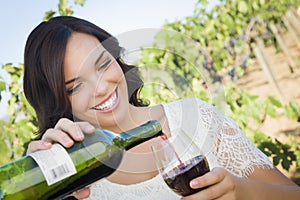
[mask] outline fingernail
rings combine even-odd
[[[196,180],[192,180],[190,183],[190,185],[192,188],[197,187],[198,183],[198,181]]]
[[[83,139],[84,137],[83,133],[79,130],[77,130],[77,137],[78,135],[79,139]]]
[[[95,127],[89,124],[87,126],[88,131],[94,131],[95,128],[93,128]]]
[[[69,137],[65,137],[64,136],[63,141],[68,144],[72,143],[72,141]]]
[[[52,143],[50,142],[43,142],[44,147],[49,148],[51,147]]]
[[[49,147],[53,144],[49,142],[45,142],[42,144],[46,147]]]
[[[79,139],[83,139],[84,136],[79,126],[76,126],[76,134]]]

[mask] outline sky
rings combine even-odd
[[[170,23],[176,19],[182,19],[187,16],[192,15],[197,0],[105,0],[87,0],[83,7],[73,4],[73,0],[69,0],[70,3],[74,11],[74,16],[80,17],[89,20],[114,35],[116,35],[136,29],[147,28],[160,28],[166,20]],[[51,9],[53,10],[57,10],[57,5],[59,0],[0,0],[2,1],[0,9],[0,24],[1,28],[0,35],[0,64],[11,62],[15,64],[23,63],[23,51],[27,36],[36,25],[41,22],[45,12]]]
[[[194,8],[196,4],[197,0],[105,0],[87,0],[83,7],[73,4],[73,0],[67,1],[71,4],[74,11],[74,16],[83,18],[94,23],[107,31],[113,35],[119,35],[126,32],[138,29],[150,28],[157,29],[161,27],[166,22],[174,22],[172,21],[183,19],[187,16],[193,15]],[[37,26],[42,20],[46,11],[52,10],[57,11],[57,5],[60,0],[0,0],[1,4],[0,9],[0,65],[8,63],[12,63],[16,65],[23,62],[23,54],[26,39],[33,28]],[[0,102],[0,118],[3,118],[6,112],[6,106],[5,101],[9,98],[9,94],[2,93],[4,101]],[[5,79],[5,71],[0,70],[0,75]]]

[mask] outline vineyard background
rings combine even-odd
[[[277,94],[275,95],[281,96],[281,99],[286,102],[293,100],[295,100],[300,103],[300,48],[300,30],[279,28],[279,31],[292,60],[293,66],[292,65],[293,72],[290,71],[291,67],[286,55],[281,50],[279,53],[273,45],[261,47],[261,50],[265,56],[274,78],[278,87],[278,88],[268,79],[266,74],[263,70],[258,60],[256,58],[251,68],[247,69],[244,76],[240,77],[238,83],[238,87],[245,89],[251,93],[258,95],[262,98],[266,98],[267,96]],[[261,127],[262,131],[275,137],[282,137],[283,140],[287,134],[292,133],[300,137],[300,125],[297,121],[289,119],[284,119],[279,116],[276,120],[274,119],[268,118]],[[296,18],[292,18],[300,28],[300,16],[298,12]],[[296,34],[297,39],[292,35]]]
[[[162,31],[156,36],[154,48],[148,49],[142,49],[138,66],[147,66],[146,71],[141,71],[147,77],[158,75],[160,86],[155,85],[155,78],[152,85],[144,90],[143,95],[150,98],[152,103],[171,101],[175,97],[170,95],[170,91],[178,93],[180,97],[197,97],[215,104],[210,95],[221,85],[224,90],[227,114],[234,119],[247,136],[266,154],[281,171],[300,185],[300,88],[300,15],[297,9],[300,5],[300,0],[251,0],[245,1],[223,0],[211,10],[206,10],[207,0],[198,0],[193,16],[187,16],[184,20],[165,23],[161,30],[172,30],[174,34]],[[11,82],[6,84],[0,75],[0,101],[2,90],[12,93],[8,103],[9,120],[0,120],[0,165],[18,158],[24,154],[27,142],[34,138],[37,124],[35,113],[24,97],[22,86],[23,63],[15,66],[9,63],[1,67],[8,72]],[[43,20],[47,20],[56,15],[73,15],[72,7],[67,0],[58,0],[58,10],[47,11]],[[74,0],[73,3],[84,6],[86,0]],[[195,65],[205,69],[206,75],[200,74]],[[196,42],[200,49],[193,47]]]
[[[282,101],[288,102],[289,101],[294,100],[300,103],[300,26],[300,13],[293,8],[289,10],[283,18],[283,22],[286,27],[279,27],[278,31],[287,49],[288,56],[282,51],[278,51],[274,45],[268,45],[260,47],[261,52],[265,55],[267,63],[274,78],[275,84],[269,79],[267,74],[263,70],[260,63],[257,59],[253,60],[253,65],[245,71],[244,75],[240,77],[237,83],[238,87],[245,89],[251,93],[255,94],[264,99],[271,95],[277,95],[281,97]],[[268,117],[261,125],[260,130],[273,138],[278,138],[279,140],[287,142],[290,134],[294,135],[298,144],[300,144],[300,122],[285,117],[280,114],[275,118]],[[286,171],[282,170],[286,175],[289,175],[300,185],[300,169],[294,166],[292,172],[289,174]],[[292,67],[293,72],[290,71]]]

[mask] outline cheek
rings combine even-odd
[[[70,100],[72,108],[72,112],[75,116],[76,115],[80,113],[82,113],[86,111],[89,104],[88,97],[88,95],[80,94],[82,95],[75,95],[74,97],[70,97]]]
[[[115,82],[120,82],[123,78],[124,80],[124,74],[122,70],[120,65],[119,65],[117,61],[116,61],[111,64],[111,65],[105,73],[105,74],[109,76],[111,80],[113,80]]]
[[[118,67],[115,67],[114,80],[117,84],[117,82],[119,83],[121,88],[124,93],[126,92],[127,94],[127,84],[126,79],[129,79],[130,80],[132,75],[130,75],[130,71],[125,73],[125,75],[123,72],[120,66],[118,64]]]

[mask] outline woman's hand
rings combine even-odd
[[[29,143],[27,151],[27,154],[40,150],[44,150],[49,149],[51,148],[53,143],[59,143],[63,146],[67,148],[71,147],[74,143],[74,141],[82,141],[84,138],[84,133],[88,134],[93,133],[95,129],[92,125],[87,122],[74,122],[70,120],[65,118],[61,118],[57,123],[55,127],[47,130],[42,137],[42,139],[40,140],[33,141]],[[86,198],[88,197],[90,193],[90,189],[88,188],[84,188],[84,189],[77,191],[73,193],[73,196],[79,199]]]
[[[213,169],[209,172],[204,175],[192,180],[190,183],[190,186],[195,189],[197,188],[201,188],[207,186],[209,187],[199,192],[189,196],[181,198],[187,200],[211,200],[215,199],[230,200],[234,200],[238,199],[238,188],[240,185],[240,178],[236,177],[224,169],[218,167]]]
[[[84,133],[88,134],[93,133],[95,129],[92,125],[87,122],[74,122],[70,120],[65,118],[61,118],[57,123],[55,127],[53,128],[48,129],[43,135],[41,140],[38,140],[30,142],[28,146],[27,153],[28,154],[39,150],[43,150],[51,148],[52,144],[55,143],[59,143],[63,146],[67,148],[71,147],[74,143],[74,141],[82,141],[84,138]]]

